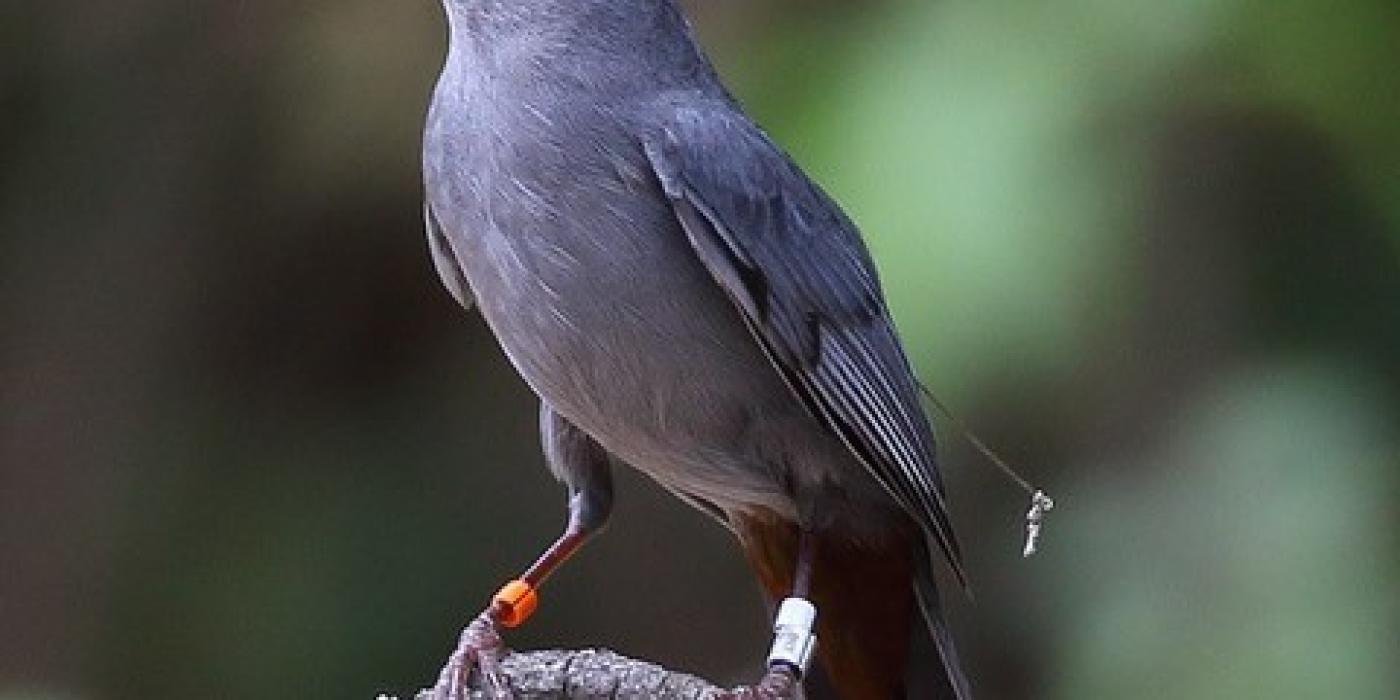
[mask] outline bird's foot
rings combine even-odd
[[[500,636],[497,623],[488,610],[477,616],[463,629],[457,646],[445,664],[431,694],[432,700],[466,700],[469,695],[467,683],[473,671],[479,675],[481,689],[489,700],[514,700],[514,695],[500,666],[500,660],[506,649]]]
[[[800,685],[797,675],[791,667],[780,664],[771,667],[757,684],[750,686],[739,686],[723,693],[718,696],[720,700],[794,700],[799,697],[798,689]]]

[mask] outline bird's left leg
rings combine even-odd
[[[604,525],[611,511],[613,495],[609,457],[605,450],[586,434],[542,403],[540,415],[541,440],[550,470],[569,487],[568,523],[564,532],[519,578],[511,580],[494,596],[489,606],[468,624],[461,634],[457,648],[444,666],[432,694],[433,700],[462,700],[467,697],[466,687],[468,676],[474,669],[481,674],[484,688],[492,698],[511,698],[511,692],[498,663],[505,649],[500,636],[500,627],[517,627],[534,612],[539,585]]]
[[[807,529],[799,531],[791,591],[788,596],[779,604],[774,627],[774,639],[768,655],[768,667],[763,677],[754,685],[737,687],[720,696],[724,700],[791,700],[801,697],[801,681],[809,666],[816,649],[817,640],[815,634],[816,609],[810,601],[811,577],[816,539]]]

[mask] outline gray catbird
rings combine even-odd
[[[719,80],[673,0],[443,0],[450,25],[450,48],[429,109],[424,144],[427,229],[436,270],[459,303],[478,306],[511,362],[541,400],[541,431],[548,465],[569,489],[567,532],[467,627],[438,684],[441,697],[458,697],[471,670],[500,691],[498,627],[519,624],[533,608],[538,584],[605,522],[611,506],[610,455],[634,467],[732,530],[773,601],[781,600],[768,672],[759,684],[734,691],[739,697],[793,697],[814,647],[822,661],[821,685],[848,699],[906,697],[911,687],[934,684],[957,699],[971,697],[934,586],[932,552],[939,549],[964,587],[965,577],[915,377],[893,327],[870,256],[850,220],[741,109]]]

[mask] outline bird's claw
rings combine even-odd
[[[797,675],[792,669],[784,665],[771,666],[759,682],[751,686],[739,686],[723,693],[718,696],[720,700],[793,700],[799,697],[798,689],[800,685]]]
[[[479,675],[481,692],[489,700],[514,700],[514,695],[500,666],[500,661],[505,649],[497,624],[488,612],[484,612],[475,618],[463,629],[457,646],[443,667],[431,695],[432,700],[465,700],[469,697],[468,682],[474,670]]]

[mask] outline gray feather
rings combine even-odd
[[[452,297],[465,309],[471,309],[473,302],[470,289],[450,243],[429,203],[424,203],[424,223],[430,251],[435,268],[442,283]]]
[[[943,670],[943,675],[957,700],[970,700],[973,696],[969,680],[964,672],[952,634],[943,615],[941,601],[932,569],[928,565],[928,557],[921,557],[918,561],[913,583],[915,596]]]

